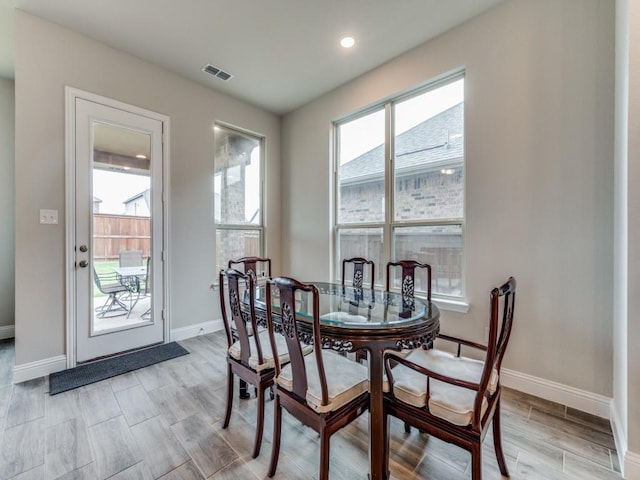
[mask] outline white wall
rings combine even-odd
[[[331,121],[344,115],[460,67],[466,68],[466,273],[469,314],[442,313],[443,330],[481,340],[488,317],[488,290],[512,274],[519,281],[514,332],[504,365],[509,369],[606,397],[612,397],[613,170],[614,2],[595,0],[514,0],[503,4],[372,71],[286,116],[283,121],[283,266],[293,277],[324,279],[330,278],[331,222]]]
[[[640,149],[640,5],[635,1],[630,1],[628,6],[629,16],[629,38],[628,91],[627,162],[628,176],[627,183],[628,195],[627,199],[628,249],[628,278],[627,293],[628,303],[626,323],[626,329],[622,341],[627,340],[623,350],[626,355],[627,404],[628,450],[625,462],[625,474],[628,479],[640,479],[640,323]]]
[[[68,85],[167,115],[171,123],[169,239],[171,328],[178,329],[220,318],[216,295],[208,288],[216,280],[213,199],[213,124],[220,120],[267,136],[266,163],[267,175],[272,187],[267,198],[268,252],[277,267],[280,261],[280,184],[280,119],[264,111],[181,78],[160,68],[71,31],[17,10],[16,18],[16,362],[19,366],[65,354],[65,229],[64,86]],[[38,211],[41,207],[60,211],[59,225],[38,225]]]
[[[0,77],[0,169],[1,173],[0,178],[0,339],[10,336],[13,329],[15,308],[14,307],[15,284],[14,279],[14,144],[14,81]]]

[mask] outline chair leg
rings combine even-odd
[[[383,451],[384,459],[383,470],[386,474],[386,478],[390,478],[389,469],[389,444],[390,444],[389,440],[390,422],[389,416],[385,411],[383,414],[383,421],[384,435],[383,434],[384,441],[384,453]]]
[[[319,480],[329,480],[329,469],[330,447],[330,437],[325,429],[320,430],[320,441],[321,445],[320,452],[320,467]]]
[[[262,439],[263,435],[264,419],[264,413],[265,391],[262,387],[257,389],[257,398],[258,406],[256,432],[253,455],[253,458],[256,458],[260,452]]]
[[[128,311],[126,305],[121,302],[116,295],[116,293],[110,293],[107,299],[104,304],[96,309],[97,314],[95,315],[99,318],[109,318],[117,316],[125,315]],[[116,315],[107,315],[111,313],[116,313]],[[121,310],[124,311],[121,313],[117,313]]]
[[[281,436],[281,422],[282,408],[280,402],[280,397],[276,394],[274,406],[274,425],[272,449],[270,464],[268,472],[268,477],[274,477],[276,470],[278,461]]]
[[[409,423],[405,422],[404,425],[404,430],[407,434],[411,432],[411,427]]]
[[[130,305],[129,310],[127,316],[127,318],[129,318],[131,313],[132,313],[133,309],[137,304],[140,298],[140,293],[138,290],[135,301],[134,301],[132,296],[130,299]]]
[[[496,454],[496,458],[498,463],[501,474],[505,477],[509,477],[509,474],[503,451],[501,437],[501,431],[500,420],[501,416],[500,411],[500,403],[502,399],[498,398],[495,409],[493,417],[493,431],[494,449]]]
[[[222,428],[225,429],[228,425],[230,420],[231,412],[233,401],[234,379],[234,375],[233,375],[231,366],[232,365],[228,364],[227,385],[227,400],[225,418]]]
[[[481,454],[481,444],[480,442],[472,444],[471,454],[472,456],[472,480],[481,480],[482,476],[482,472],[481,469],[482,465]]]

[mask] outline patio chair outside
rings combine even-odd
[[[121,250],[119,253],[119,267],[135,267],[143,265],[143,252],[140,250]]]
[[[104,304],[95,308],[96,313],[98,318],[105,318],[128,314],[130,310],[120,297],[126,293],[131,293],[129,288],[120,282],[119,277],[116,273],[98,274],[95,269],[93,271],[95,284],[102,293],[108,296]]]

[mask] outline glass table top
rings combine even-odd
[[[385,328],[410,324],[432,318],[438,315],[437,307],[432,303],[418,297],[404,297],[399,293],[378,290],[358,289],[350,286],[321,282],[309,282],[315,284],[319,291],[320,323],[327,325],[340,326],[353,329],[362,328]],[[312,302],[310,296],[298,291],[296,298],[296,315],[299,320],[312,317]],[[266,285],[257,286],[256,299],[256,307],[265,309]],[[274,313],[278,312],[279,304],[276,287],[272,286],[273,303]]]

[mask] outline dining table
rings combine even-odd
[[[144,264],[139,266],[115,267],[112,268],[118,275],[125,278],[128,277],[144,277],[147,272],[147,268]]]
[[[337,352],[353,352],[364,349],[368,354],[370,404],[369,409],[369,479],[374,480],[385,480],[389,478],[387,443],[388,426],[384,419],[383,403],[384,395],[384,353],[389,350],[403,350],[417,348],[431,343],[439,333],[440,324],[438,307],[427,299],[379,290],[371,290],[325,282],[306,282],[315,284],[319,292],[320,308],[320,328],[323,348],[331,349]],[[296,306],[296,317],[302,341],[312,343],[312,303],[301,297]],[[255,309],[258,323],[266,327],[266,287],[262,285],[256,288]],[[278,304],[275,297],[273,311],[274,331],[279,329]]]

